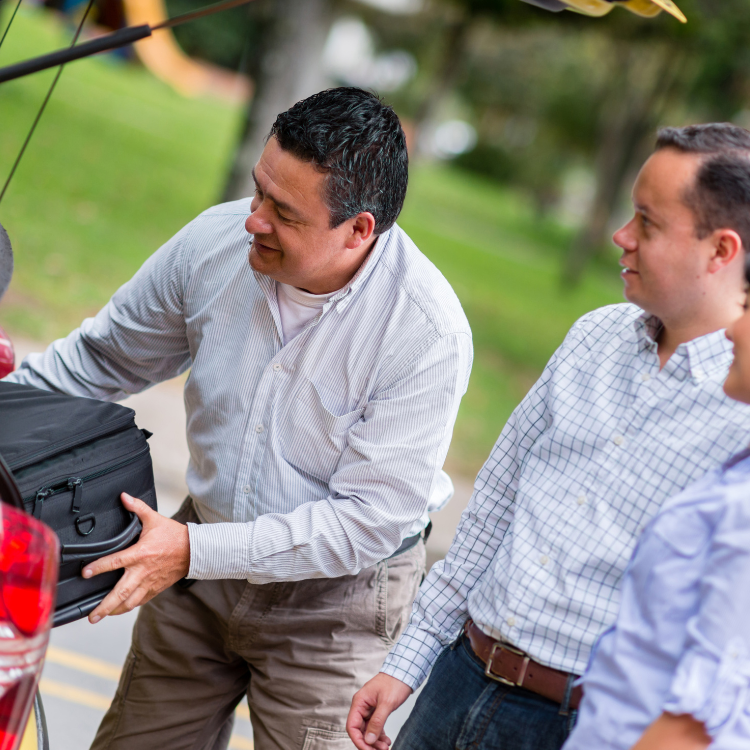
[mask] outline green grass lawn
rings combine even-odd
[[[12,333],[46,340],[64,334],[103,305],[118,285],[125,281],[160,244],[203,209],[217,200],[241,118],[236,108],[210,100],[185,100],[141,69],[108,57],[69,64],[0,210],[0,220],[9,232],[16,251],[16,271],[12,288],[0,307],[0,323]],[[444,273],[459,295],[474,332],[475,360],[470,387],[461,407],[448,467],[469,476],[479,468],[512,409],[524,395],[574,320],[590,309],[622,299],[616,266],[595,268],[575,291],[560,287],[560,262],[572,235],[550,220],[541,220],[523,197],[483,180],[446,167],[420,166],[413,168],[409,193],[400,224]],[[3,182],[53,74],[46,72],[0,86],[0,178]],[[67,45],[73,32],[42,11],[25,10],[17,19],[0,54],[0,65]]]

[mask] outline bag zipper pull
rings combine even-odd
[[[73,496],[71,512],[78,514],[81,509],[83,489],[83,480],[80,478],[73,477],[68,479],[68,484],[67,482],[68,489],[73,490]]]
[[[51,494],[52,494],[52,490],[48,488],[42,488],[36,492],[33,515],[37,520],[41,520],[41,516],[43,503],[46,498]]]

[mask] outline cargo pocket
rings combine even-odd
[[[306,730],[305,737],[302,750],[350,750],[354,745],[346,732],[311,727]]]

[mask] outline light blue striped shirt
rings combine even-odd
[[[444,278],[397,225],[381,236],[358,273],[286,347],[283,343],[275,281],[252,271],[248,263],[249,236],[243,226],[251,205],[247,199],[208,209],[159,249],[94,318],[41,354],[30,355],[9,380],[82,396],[118,400],[191,368],[184,392],[190,457],[186,481],[202,525],[189,525],[191,554],[189,577],[198,579],[245,578],[256,583],[353,574],[389,556],[404,539],[424,528],[429,499],[445,485],[442,470],[460,400],[468,384],[472,358],[471,332],[456,295]]]
[[[640,539],[624,580],[621,606],[616,625],[601,638],[583,681],[584,693],[577,724],[563,750],[628,750],[661,713],[688,714],[705,724],[715,750],[737,750],[750,747],[750,515],[750,451],[746,451],[667,502]]]

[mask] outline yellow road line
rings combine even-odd
[[[43,696],[48,695],[102,711],[106,711],[110,707],[111,699],[103,695],[67,684],[48,679],[43,677],[40,682],[41,691]]]
[[[72,651],[51,645],[48,646],[46,657],[47,661],[74,669],[99,677],[119,681],[121,670],[117,665]]]
[[[229,746],[230,750],[254,750],[254,745],[253,741],[239,735],[233,734],[230,739]]]
[[[241,703],[236,707],[235,711],[235,715],[239,718],[244,719],[250,722],[250,712],[247,703]]]
[[[109,698],[97,693],[70,685],[45,678],[41,678],[40,687],[43,695],[55,697],[104,712],[109,708],[111,702]],[[229,746],[230,750],[254,750],[254,743],[241,735],[233,734],[230,739]],[[248,720],[250,712],[244,707]],[[238,714],[241,713],[238,706]]]
[[[101,711],[106,711],[111,703],[111,699],[99,693],[43,677],[40,682],[41,693]],[[48,649],[48,658],[56,663],[75,668],[81,666],[78,662],[79,657],[92,662],[99,662],[99,660],[83,657],[75,652],[55,648],[55,658],[50,658]],[[240,750],[253,750],[252,742],[238,735],[234,735],[231,737],[239,743],[234,745],[230,743],[230,747]],[[239,718],[247,721],[251,720],[248,705],[244,703],[237,706],[234,714]],[[80,669],[98,676],[106,676],[103,671],[94,671],[90,668]],[[102,666],[113,669],[115,668],[105,662],[100,662],[97,670]],[[75,658],[75,664],[68,661]]]

